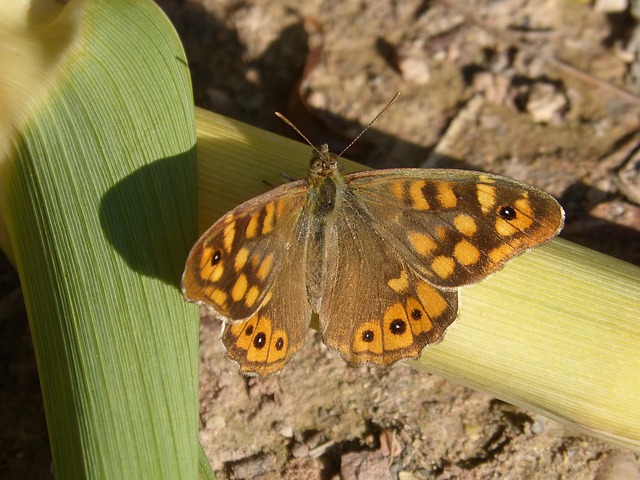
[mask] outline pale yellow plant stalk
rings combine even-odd
[[[591,434],[640,451],[640,268],[557,238],[549,244],[522,255],[485,281],[462,289],[460,315],[441,343],[424,350],[421,360],[410,362],[415,367],[442,375],[456,382],[490,394],[516,405],[535,411]],[[283,182],[282,172],[296,178],[305,177],[311,153],[310,147],[208,112],[197,110],[199,219],[199,228],[202,233],[221,215],[241,202]],[[346,173],[363,168],[345,160],[342,165]]]

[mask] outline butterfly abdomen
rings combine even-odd
[[[322,177],[318,177],[311,185],[307,193],[305,208],[301,221],[305,223],[306,236],[306,253],[307,263],[306,284],[309,301],[315,312],[319,307],[326,282],[324,275],[326,271],[327,251],[334,236],[335,217],[341,206],[341,197],[338,192],[344,186],[340,178],[335,175],[330,175]]]

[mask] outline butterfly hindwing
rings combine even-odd
[[[328,232],[327,243],[332,246],[326,260],[324,291],[319,308],[320,328],[325,344],[339,351],[345,360],[351,364],[368,363],[387,366],[403,358],[416,358],[425,346],[437,342],[456,318],[458,292],[439,290],[431,285],[402,258],[402,253],[380,236],[369,218],[347,194],[331,228]]]
[[[281,264],[281,271],[261,305],[249,318],[242,321],[224,325],[221,337],[229,357],[240,365],[240,371],[247,374],[256,374],[263,377],[280,370],[284,365],[302,345],[311,319],[311,309],[306,294],[304,278],[304,249],[291,248]]]

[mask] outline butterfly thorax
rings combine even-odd
[[[320,149],[315,152],[310,162],[308,180],[310,185],[307,197],[307,205],[313,209],[309,213],[323,224],[326,216],[336,208],[336,200],[338,196],[338,190],[344,187],[344,181],[338,171],[338,156],[330,152],[327,144],[323,144]]]

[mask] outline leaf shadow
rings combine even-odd
[[[183,153],[154,161],[140,168],[117,183],[106,192],[100,204],[99,213],[101,226],[108,240],[130,268],[143,275],[159,279],[165,283],[179,288],[181,276],[187,255],[197,236],[197,217],[196,154],[195,146]]]

